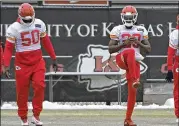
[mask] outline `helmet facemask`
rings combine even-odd
[[[28,26],[32,25],[34,21],[35,17],[35,13],[33,16],[30,16],[22,17],[19,15],[20,20],[23,25]]]
[[[124,25],[128,27],[133,27],[131,26],[135,25],[135,22],[136,24],[138,14],[136,13],[137,14],[132,14],[129,12],[125,13],[126,14],[122,13],[121,14],[121,18]]]

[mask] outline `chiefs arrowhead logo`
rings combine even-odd
[[[87,48],[87,53],[85,54],[80,54],[78,57],[78,61],[77,72],[87,73],[100,72],[119,72],[119,73],[121,76],[121,85],[122,85],[126,84],[126,80],[125,75],[126,71],[119,68],[116,64],[115,60],[115,56],[112,56],[110,59],[110,55],[108,51],[108,46],[98,45],[89,45]],[[87,90],[91,92],[94,91],[102,91],[111,89],[117,87],[118,83],[117,76],[105,75],[107,76],[102,75],[96,76],[86,76],[81,75],[83,76],[79,76],[78,81],[81,83],[87,83]],[[147,69],[148,68],[146,64],[142,62],[140,67],[141,71],[141,74],[143,74]]]

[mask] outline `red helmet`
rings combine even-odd
[[[30,25],[34,22],[35,16],[35,12],[33,6],[28,3],[24,3],[20,5],[18,11],[18,13],[21,23],[25,25]]]
[[[126,6],[122,9],[121,16],[122,21],[125,26],[130,27],[134,25],[137,21],[137,18],[138,14],[136,8],[134,6],[128,5],[130,6]]]

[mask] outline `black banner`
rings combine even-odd
[[[112,28],[117,25],[122,24],[120,15],[121,9],[108,9],[104,8],[98,9],[87,9],[83,8],[77,9],[58,9],[36,8],[36,18],[40,18],[42,20],[46,23],[48,33],[51,38],[53,44],[58,57],[59,64],[64,66],[63,70],[59,69],[60,70],[66,72],[118,72],[124,76],[125,72],[120,70],[115,64],[111,63],[107,64],[107,61],[109,58],[108,48],[107,50],[109,39],[109,33]],[[149,33],[151,46],[152,46],[152,51],[145,59],[141,64],[142,83],[147,81],[145,80],[159,79],[163,79],[166,71],[166,58],[168,43],[168,36],[175,27],[175,21],[176,17],[177,9],[138,9],[138,24],[145,26]],[[64,77],[64,79],[70,79],[69,81],[59,82],[54,88],[54,97],[55,101],[79,101],[83,102],[100,101],[117,101],[117,85],[116,78],[111,76],[102,76],[98,77],[92,76],[82,76],[78,78],[76,75],[72,77]],[[2,12],[1,27],[2,31],[1,35],[4,36],[8,25],[15,21],[17,17],[17,8],[2,8]],[[127,101],[127,87],[125,78],[122,75],[122,101]],[[143,91],[141,87],[138,91],[137,101],[143,101]],[[50,58],[45,58],[47,65],[47,71],[52,71],[50,64]],[[12,94],[11,96],[4,94],[3,92],[4,99],[13,100],[15,98]],[[48,90],[46,94],[46,99],[48,99]],[[44,56],[48,55],[44,50]],[[113,56],[112,60],[116,59]],[[8,86],[3,88],[6,89]]]

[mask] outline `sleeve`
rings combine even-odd
[[[167,55],[168,53],[167,60],[167,64],[168,70],[172,70],[173,68],[173,63],[174,57],[176,50],[172,48],[169,46],[168,49]]]
[[[6,41],[4,53],[4,66],[8,67],[10,64],[10,63],[12,56],[14,48],[14,44],[7,40]]]
[[[52,44],[50,39],[48,35],[44,36],[46,37],[41,38],[42,44],[48,54],[50,55],[51,59],[55,60],[56,59],[56,55]]]
[[[110,39],[115,40],[119,40],[119,29],[116,27],[115,27],[111,30],[110,35]]]
[[[169,45],[167,54],[168,54],[167,60],[167,64],[168,70],[172,70],[173,68],[173,63],[174,57],[176,50],[178,47],[178,43],[177,36],[175,36],[174,30],[170,35],[169,38]]]
[[[6,32],[6,40],[11,43],[15,43],[17,35],[17,33],[15,29],[13,28],[13,24],[9,26]]]
[[[42,21],[41,20],[41,24],[40,35],[41,39],[42,38],[46,36],[46,26],[44,22]]]
[[[179,48],[178,43],[179,45],[178,40],[178,34],[175,35],[175,31],[174,31],[170,34],[169,39],[169,46],[174,49],[178,49]]]
[[[4,52],[4,66],[8,67],[10,64],[10,60],[11,62],[12,55],[14,48],[15,43],[16,41],[17,33],[15,29],[13,24],[9,26],[6,32],[6,40]]]
[[[51,59],[55,60],[56,58],[56,56],[53,46],[49,37],[47,33],[46,35],[46,26],[44,22],[42,20],[41,22],[41,29],[40,33],[41,31],[40,35],[42,43],[43,46],[47,53],[50,55]]]
[[[2,66],[4,62],[4,58],[2,44],[0,48],[1,54],[1,60],[0,58],[1,62],[1,64]]]
[[[144,26],[143,29],[143,39],[146,40],[150,37],[148,37],[148,32]]]

